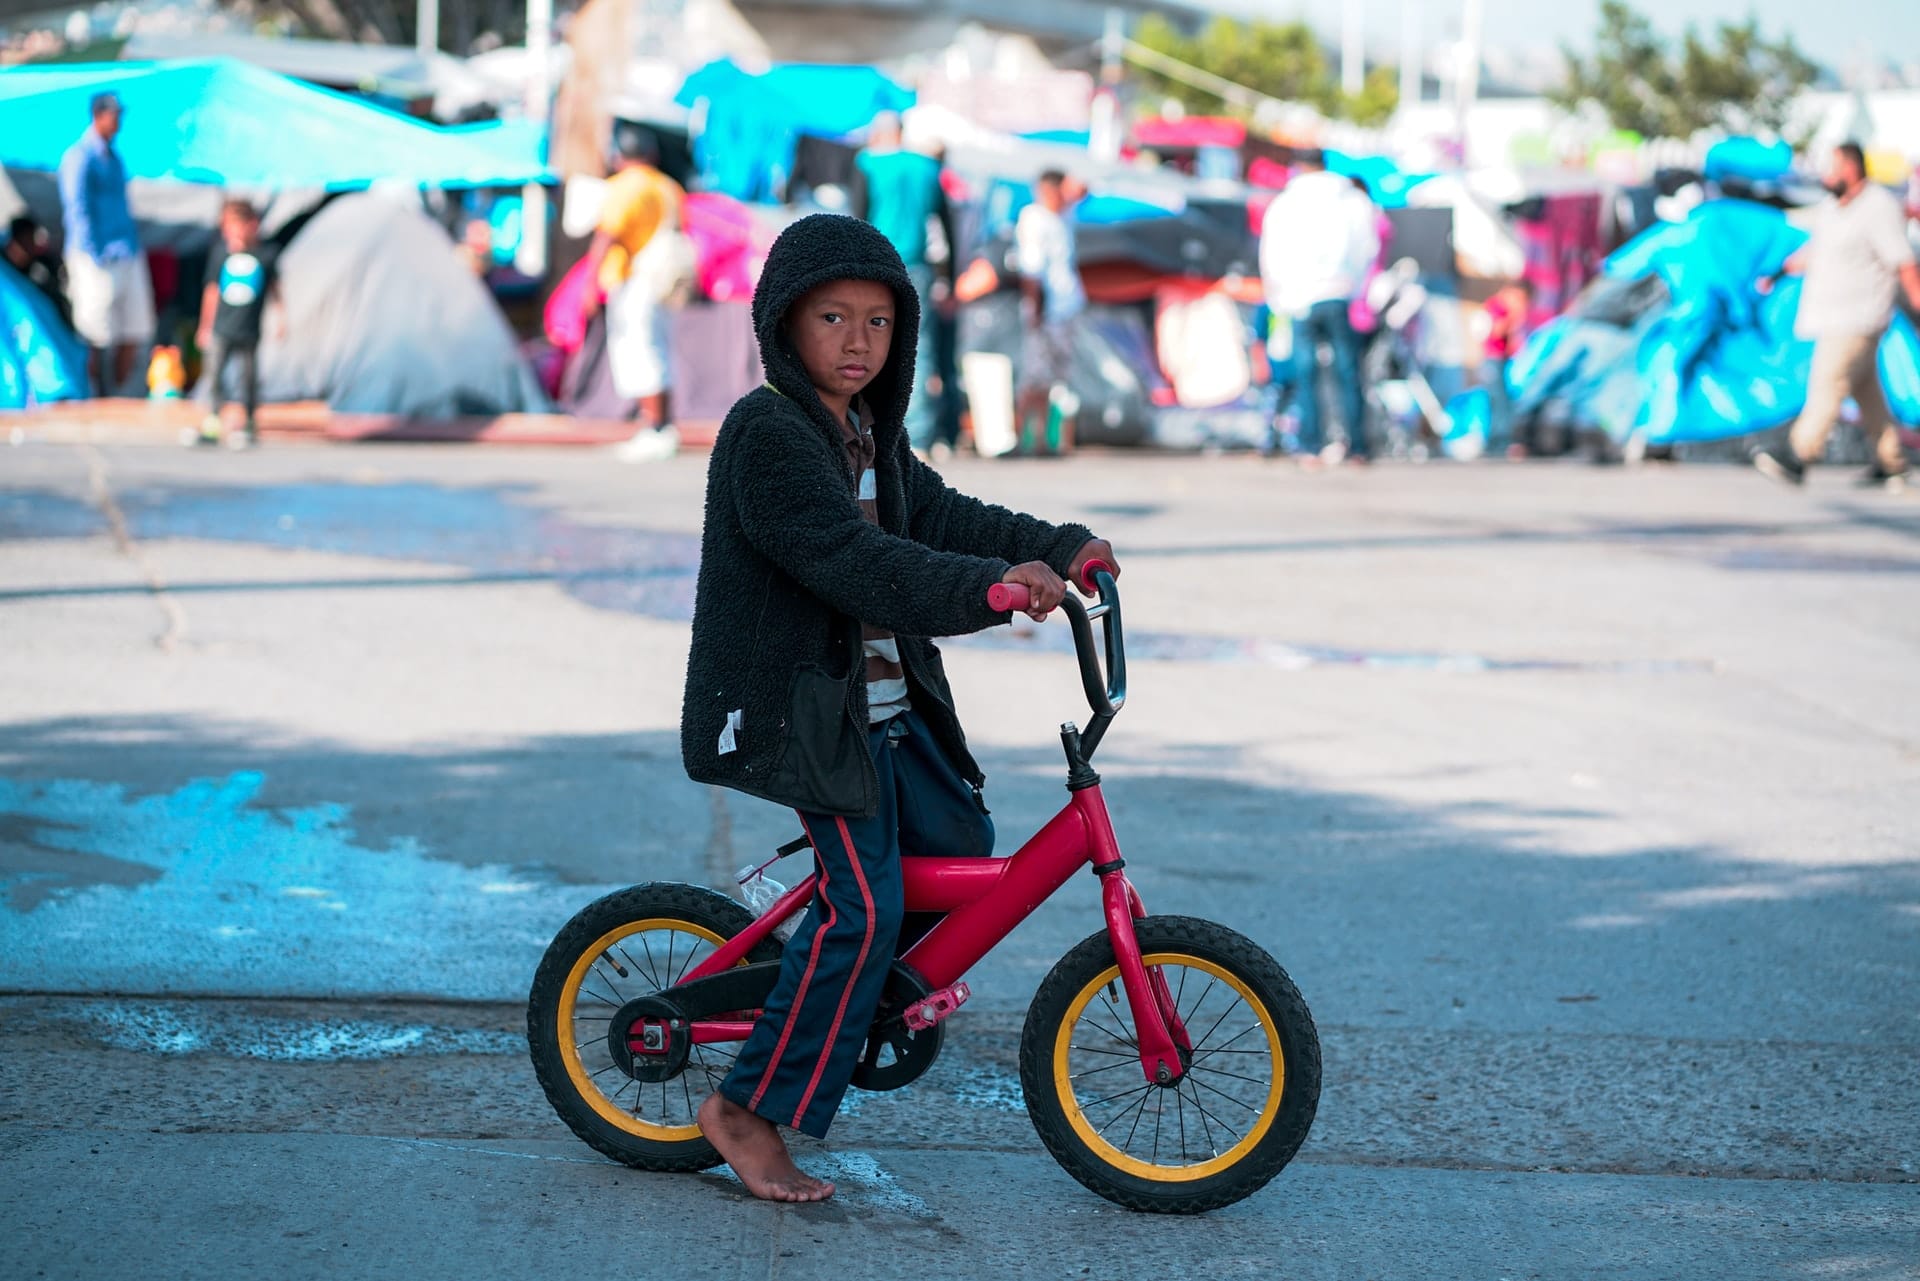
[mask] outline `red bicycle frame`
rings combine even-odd
[[[1069,764],[1070,802],[1010,858],[901,858],[906,911],[945,914],[901,959],[935,990],[950,987],[1086,864],[1100,880],[1106,926],[1136,1031],[1141,1067],[1147,1080],[1165,1085],[1184,1075],[1182,1055],[1192,1047],[1162,976],[1144,964],[1133,925],[1146,911],[1128,878],[1091,756],[1124,699],[1125,670],[1116,589],[1105,566],[1090,564],[1086,579],[1097,584],[1102,603],[1090,610],[1070,597],[1065,603],[1074,632],[1086,692],[1095,714],[1084,736],[1071,722],[1061,728]],[[682,983],[718,974],[740,962],[781,923],[813,900],[818,873],[804,878],[747,928],[682,977]],[[691,1040],[697,1044],[745,1039],[753,1022],[736,1020],[695,1020]],[[1108,680],[1103,682],[1093,650],[1091,620],[1104,618]],[[996,588],[995,608],[1024,608],[1024,596]]]

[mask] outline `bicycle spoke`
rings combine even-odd
[[[668,952],[665,970],[668,975],[670,984],[672,979],[675,942],[677,931],[668,930]]]
[[[626,961],[630,970],[636,973],[643,969],[631,956],[624,947],[616,944],[614,950],[618,951]]]
[[[1249,1104],[1212,1086],[1196,1077],[1187,1077],[1193,1081],[1197,1088],[1204,1088],[1253,1113],[1257,1116],[1261,1113],[1262,1109]]]
[[[1124,1068],[1130,1065],[1128,1061],[1118,1063],[1108,1064],[1071,1074],[1069,1079],[1075,1079],[1103,1072]]]
[[[1230,1137],[1236,1133],[1235,1128],[1229,1125],[1223,1120],[1211,1112],[1199,1101],[1197,1089],[1193,1100],[1197,1109],[1201,1112],[1203,1118],[1209,1119],[1218,1124]],[[1215,1144],[1216,1155],[1219,1150]],[[1209,1131],[1210,1143],[1211,1138]]]
[[[590,971],[590,977],[599,979],[614,999],[608,1002],[617,1009],[625,1003],[618,989],[602,974],[597,970]],[[584,981],[582,987],[585,991]]]
[[[1244,1081],[1265,1087],[1271,1087],[1271,1078],[1263,1082],[1261,1079],[1227,1071],[1220,1068],[1212,1068],[1208,1070],[1217,1075]]]
[[[1182,1021],[1188,1023],[1192,1022],[1197,1018],[1207,999],[1218,984],[1216,979],[1209,976],[1208,986],[1202,991],[1193,1008],[1182,1015]],[[1176,1011],[1178,1006],[1176,1002]]]
[[[1115,1032],[1100,1023],[1089,1015],[1083,1013],[1082,1020],[1107,1035],[1118,1044],[1125,1045],[1132,1047],[1137,1051],[1138,1047],[1134,1039]]]
[[[654,984],[656,992],[664,986],[660,982],[657,972],[657,961],[651,951],[650,941],[646,933],[638,936],[643,952],[648,957],[647,970],[649,977]]]
[[[1209,1117],[1205,1109],[1196,1101],[1196,1108],[1200,1113],[1200,1123],[1207,1140],[1210,1151],[1216,1158],[1219,1154],[1219,1147],[1213,1137],[1208,1123]]]
[[[1100,1106],[1117,1099],[1123,1098],[1155,1088],[1150,1082],[1141,1085],[1117,1092],[1080,1106],[1083,1113],[1090,1108]]]
[[[1158,1151],[1160,1143],[1161,1124],[1164,1116],[1164,1092],[1159,1098],[1156,1110],[1156,1123],[1154,1128],[1153,1155],[1154,1162],[1157,1163]]]
[[[1207,1034],[1194,1044],[1193,1048],[1195,1053],[1205,1047],[1207,1041],[1234,1009],[1245,1003],[1236,999],[1235,1003],[1229,1006],[1208,1030]]]
[[[1176,1099],[1177,1117],[1179,1125],[1180,1149],[1180,1154],[1183,1160],[1187,1157],[1187,1143],[1184,1125],[1184,1100],[1177,1088],[1174,1092]]]
[[[1191,972],[1191,967],[1182,966],[1178,987],[1173,1000],[1173,1007],[1176,1012],[1180,1009],[1180,1003],[1184,993],[1184,986]]]
[[[1250,1032],[1261,1029],[1263,1024],[1256,1022],[1220,1045],[1208,1050],[1203,1054],[1198,1051],[1195,1052],[1194,1063],[1199,1063],[1205,1058],[1222,1053],[1231,1053],[1265,1055],[1270,1056],[1270,1052],[1265,1050],[1243,1050],[1235,1051],[1228,1048]]]
[[[1140,1121],[1144,1115],[1144,1109],[1151,1097],[1142,1097],[1135,1113],[1134,1124],[1130,1127],[1127,1137],[1120,1146],[1124,1150],[1130,1148],[1133,1136],[1137,1131]]]
[[[690,946],[686,961],[682,965],[679,972],[671,976],[671,981],[675,986],[682,981],[687,973],[694,967],[695,959],[699,954],[700,943],[697,939],[694,944]]]
[[[1138,1057],[1137,1053],[1130,1053],[1126,1051],[1113,1050],[1090,1046],[1084,1046],[1076,1044],[1070,1044],[1070,1050],[1073,1050],[1128,1059],[1134,1059]]]

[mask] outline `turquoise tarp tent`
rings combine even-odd
[[[504,186],[551,180],[535,138],[512,128],[483,131],[437,128],[356,99],[229,59],[14,68],[0,72],[0,163],[21,169],[52,170],[87,125],[91,95],[111,89],[126,109],[116,147],[133,178],[268,190],[354,189],[385,181],[432,187]]]
[[[86,351],[39,290],[5,260],[0,258],[0,411],[24,409],[38,404],[87,396]]]
[[[1581,305],[1536,332],[1507,370],[1516,412],[1524,414],[1555,398],[1575,406],[1579,420],[1620,440],[1639,433],[1652,446],[1716,440],[1779,428],[1797,416],[1804,404],[1811,345],[1793,332],[1801,282],[1790,276],[1764,296],[1753,286],[1756,278],[1776,270],[1807,238],[1772,207],[1724,198],[1698,206],[1681,222],[1659,224],[1617,251],[1603,265],[1606,278],[1617,285],[1658,279],[1665,297],[1618,323],[1592,320]],[[1920,337],[1906,318],[1896,315],[1878,352],[1883,385],[1896,417],[1909,424],[1920,423]]]

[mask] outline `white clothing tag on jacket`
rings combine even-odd
[[[874,469],[868,468],[862,471],[859,484],[858,499],[862,501],[877,501],[877,483]]]
[[[743,709],[737,709],[730,712],[718,740],[718,755],[730,754],[738,749],[737,736],[743,733]]]

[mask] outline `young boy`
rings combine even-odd
[[[276,284],[276,251],[260,243],[260,213],[247,201],[233,198],[222,206],[220,237],[209,257],[197,340],[203,354],[203,374],[211,390],[208,416],[204,419],[198,443],[212,445],[222,441],[222,411],[228,402],[225,374],[229,360],[239,360],[245,418],[242,431],[225,436],[228,446],[243,449],[257,442],[256,416],[258,393],[257,348],[261,338],[264,307]]]
[[[781,1201],[824,1200],[834,1188],[797,1170],[776,1126],[823,1138],[847,1087],[896,950],[904,910],[900,855],[987,856],[994,837],[980,794],[984,778],[967,749],[933,637],[973,632],[1007,620],[987,606],[987,589],[1001,581],[1028,586],[1036,618],[1055,607],[1086,560],[1114,562],[1112,548],[1079,525],[1055,525],[958,494],[912,455],[902,423],[913,384],[918,297],[896,250],[871,224],[843,215],[812,215],[790,226],[771,248],[752,306],[768,381],[736,403],[722,426],[711,460],[682,731],[684,761],[694,780],[728,786],[797,810],[814,847],[821,891],[785,950],[779,981],[730,1074],[699,1111],[700,1127],[754,1196]]]

